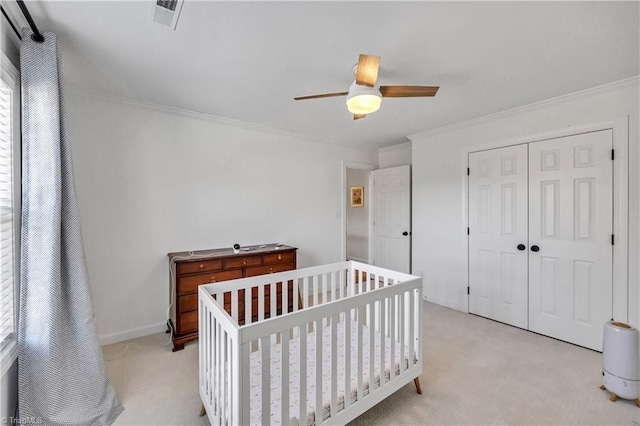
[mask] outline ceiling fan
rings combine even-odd
[[[431,97],[435,96],[439,88],[438,86],[411,86],[405,85],[383,86],[376,87],[380,57],[360,54],[358,64],[354,67],[355,81],[351,85],[348,92],[341,92],[295,97],[295,101],[340,96],[347,96],[346,102],[348,111],[353,113],[353,119],[355,120],[366,117],[366,115],[374,112],[379,109],[383,97]]]

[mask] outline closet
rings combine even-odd
[[[525,329],[597,350],[601,349],[603,324],[612,318],[613,263],[613,191],[612,130],[608,129],[518,145],[469,153],[468,203],[469,237],[469,312]]]

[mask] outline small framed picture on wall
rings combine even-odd
[[[351,192],[351,201],[350,206],[353,207],[363,207],[364,203],[364,187],[362,186],[358,186],[356,187],[352,187],[350,188]]]

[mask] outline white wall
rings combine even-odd
[[[346,218],[347,259],[368,263],[369,253],[369,217],[371,194],[371,189],[369,185],[370,170],[355,169],[347,168],[347,174],[346,179],[347,183]],[[350,188],[355,186],[364,186],[364,207],[350,207]]]
[[[227,247],[237,242],[243,245],[278,242],[298,247],[298,267],[341,261],[342,161],[377,162],[377,152],[364,152],[310,140],[284,132],[260,131],[224,120],[123,100],[110,99],[73,92],[68,97],[70,123],[79,205],[98,330],[103,344],[162,330],[169,301],[169,283],[168,252]]]
[[[402,144],[381,148],[378,155],[378,160],[379,168],[388,168],[403,165],[411,164],[412,158],[412,142],[407,142]]]
[[[636,326],[640,325],[640,297],[638,289],[639,273],[638,269],[640,232],[639,120],[638,113],[639,106],[638,79],[634,79],[614,84],[476,120],[412,136],[413,148],[413,273],[424,274],[424,294],[428,300],[466,312],[468,308],[467,288],[467,243],[465,210],[466,152],[475,147],[502,141],[511,141],[571,127],[579,127],[629,116],[629,321]]]

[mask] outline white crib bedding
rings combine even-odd
[[[251,425],[262,425],[262,392],[261,388],[262,372],[262,361],[260,351],[255,351],[250,356],[250,417]],[[290,421],[297,424],[300,411],[299,404],[300,389],[299,376],[300,367],[299,344],[299,336],[290,340],[289,347],[289,374],[291,378],[289,382]],[[271,393],[270,415],[271,419],[270,424],[280,424],[281,402],[281,344],[271,345],[270,359]],[[315,360],[316,356],[315,330],[307,334],[307,425],[315,425],[316,377]],[[331,363],[330,327],[324,325],[322,343],[322,370],[323,420],[329,418],[331,411],[331,391],[330,387]],[[341,320],[337,325],[337,384],[337,411],[344,409],[345,323]],[[351,403],[357,400],[357,370],[358,362],[357,321],[351,320],[351,358]],[[363,351],[363,394],[367,396],[369,389],[370,329],[363,325],[362,347]],[[374,387],[378,387],[380,382],[380,333],[374,332]],[[387,337],[385,341],[385,378],[390,379],[390,369],[391,339]],[[401,354],[400,344],[396,342],[395,347],[394,367],[395,375],[399,374]],[[405,345],[402,358],[404,368],[408,368],[408,347]]]

